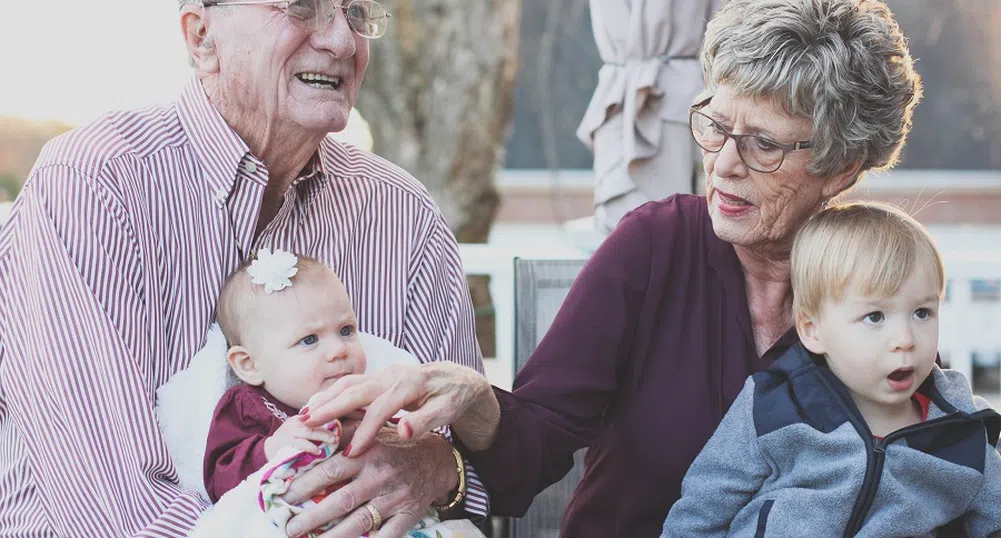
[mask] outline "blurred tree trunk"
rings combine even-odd
[[[486,242],[500,199],[494,184],[495,175],[503,162],[505,137],[510,120],[517,67],[518,31],[521,0],[382,0],[393,15],[387,35],[373,42],[368,72],[357,106],[370,125],[376,153],[405,168],[427,187],[460,242]],[[471,293],[478,312],[488,311],[490,303],[485,279],[471,279]],[[485,355],[491,356],[493,339],[480,333]],[[478,328],[486,320],[478,316]]]

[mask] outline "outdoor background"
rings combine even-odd
[[[440,177],[433,163],[456,156],[426,152],[420,161],[401,163],[426,184],[447,213],[463,243],[485,242],[505,248],[537,241],[567,242],[564,222],[590,214],[590,154],[573,135],[595,86],[600,62],[592,38],[587,0],[523,0],[515,25],[517,40],[495,42],[516,44],[505,63],[498,59],[485,73],[512,71],[510,109],[505,95],[498,95],[494,119],[500,122],[496,139],[502,150],[468,177]],[[134,0],[105,4],[66,0],[49,0],[40,14],[37,2],[6,2],[0,27],[0,202],[14,196],[46,140],[114,108],[133,108],[171,102],[191,75],[180,37],[176,0]],[[887,0],[910,42],[926,89],[898,174],[868,180],[862,195],[891,200],[922,211],[919,215],[945,246],[961,254],[1001,251],[1001,0]],[[373,63],[359,108],[374,124],[375,151],[399,162],[394,153],[405,143],[423,144],[439,134],[417,130],[410,141],[391,139],[389,126],[449,122],[456,116],[432,111],[415,120],[406,106],[420,90],[392,84],[393,78],[408,75],[398,56],[393,25],[389,36],[373,44]],[[426,66],[414,61],[411,69],[447,70],[461,43],[432,52],[436,37],[431,19],[419,19],[433,6],[438,19],[448,19],[450,8],[476,12],[470,34],[493,35],[502,2],[471,4],[444,0],[425,0],[411,16],[425,23]],[[970,280],[970,295],[980,304],[992,305],[984,325],[1001,334],[1001,281],[992,273]],[[988,344],[973,349],[978,389],[998,394],[1001,347]],[[483,327],[491,326],[493,310],[483,281],[473,291]],[[493,329],[481,333],[485,355],[494,356]],[[458,86],[462,69],[441,76]],[[477,51],[477,55],[503,57],[504,51]],[[480,187],[464,199],[460,194],[474,184]],[[374,110],[376,101],[392,105]],[[395,0],[385,1],[392,11],[397,7]]]

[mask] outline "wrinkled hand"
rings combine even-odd
[[[403,536],[421,519],[435,500],[442,501],[457,486],[458,478],[450,445],[438,435],[425,435],[412,442],[401,441],[392,429],[386,428],[380,432],[375,442],[363,456],[350,458],[339,453],[322,462],[294,480],[284,498],[289,503],[298,504],[333,485],[347,483],[313,506],[292,518],[287,529],[289,536],[300,536],[335,519],[345,518],[323,534],[321,538],[355,538],[373,529],[372,514],[363,506],[370,503],[383,518],[381,529],[374,536],[378,538],[398,538]],[[346,432],[353,428],[346,425]]]
[[[291,447],[298,451],[302,451],[317,455],[321,454],[322,450],[315,442],[330,445],[336,449],[340,440],[341,430],[339,425],[332,431],[321,426],[317,427],[311,427],[306,424],[306,417],[297,414],[287,420],[269,437],[264,442],[264,452],[268,460],[274,458],[281,449]]]
[[[365,415],[349,446],[349,456],[354,457],[365,452],[385,422],[401,410],[411,411],[397,423],[397,433],[401,439],[408,440],[439,427],[451,425],[453,431],[471,450],[483,450],[491,444],[499,421],[499,405],[487,380],[475,370],[450,362],[445,361],[418,365],[394,365],[373,376],[357,375],[343,377],[330,387],[314,396],[309,403],[309,425],[316,425],[367,407]]]

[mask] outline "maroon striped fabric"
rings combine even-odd
[[[455,239],[426,190],[406,172],[374,155],[325,139],[308,173],[286,192],[280,213],[255,242],[252,238],[268,171],[217,113],[195,78],[174,106],[115,113],[57,138],[45,147],[0,235],[0,536],[64,537],[184,536],[206,505],[193,493],[181,491],[154,416],[155,390],[187,365],[213,320],[214,305],[225,276],[238,265],[240,255],[265,246],[309,254],[326,262],[339,274],[353,300],[361,330],[386,338],[425,361],[451,360],[483,371],[472,311]],[[470,513],[484,515],[489,507],[485,492],[474,473],[466,505]]]

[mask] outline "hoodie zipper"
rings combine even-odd
[[[957,416],[958,409],[943,409],[951,414],[892,432],[884,438],[876,439],[856,408],[847,405],[839,393],[824,375],[818,375],[821,381],[835,397],[853,426],[862,438],[866,446],[867,456],[866,470],[862,485],[844,534],[845,538],[851,538],[860,530],[874,502],[880,482],[885,459],[886,447],[895,440],[914,432],[954,422],[961,422],[973,417]]]
[[[874,502],[881,479],[882,470],[885,462],[886,448],[893,442],[910,434],[954,423],[967,422],[976,418],[981,412],[972,415],[963,416],[956,413],[937,418],[930,421],[917,424],[892,432],[883,438],[873,440],[871,432],[863,421],[864,432],[859,433],[867,434],[866,443],[870,455],[862,488],[845,534],[846,537],[853,536],[860,530]]]

